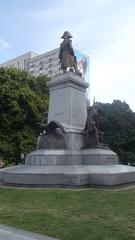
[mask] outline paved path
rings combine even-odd
[[[53,238],[37,234],[32,233],[27,231],[20,230],[10,227],[8,227],[4,225],[0,225],[0,240],[59,240],[54,238]]]

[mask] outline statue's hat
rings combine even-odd
[[[72,38],[71,34],[69,33],[71,32],[66,31],[62,34],[64,35],[60,38],[63,38],[67,36],[68,38]]]

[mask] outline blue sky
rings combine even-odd
[[[30,51],[41,53],[48,51],[59,46],[62,33],[66,30],[70,31],[73,36],[73,46],[90,56],[90,90],[91,100],[95,95],[96,101],[107,102],[111,102],[115,99],[125,100],[130,105],[131,109],[135,111],[135,0],[72,0],[4,0],[0,0],[0,63],[4,62],[12,58]]]

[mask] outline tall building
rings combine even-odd
[[[59,57],[59,48],[55,48],[57,49],[54,49],[45,53],[38,55],[39,54],[33,52],[29,52],[23,55],[17,57],[6,62],[2,64],[0,64],[0,68],[1,66],[6,67],[16,67],[14,68],[25,70],[34,76],[46,75],[50,76],[54,76],[62,72],[61,69]],[[75,55],[77,59],[78,65],[79,70],[81,71],[83,76],[85,79],[85,81],[89,82],[89,57],[85,55],[76,49],[75,50]]]
[[[12,59],[4,63],[0,64],[0,67],[6,67],[10,68],[11,67],[15,67],[15,68],[28,71],[28,61],[38,55],[38,54],[33,52],[29,52],[27,53]]]
[[[46,75],[53,76],[60,73],[61,71],[59,59],[59,48],[52,50],[40,55],[37,55],[36,57],[29,59],[28,63],[27,64],[28,68],[28,72],[32,75],[37,76],[42,75]]]

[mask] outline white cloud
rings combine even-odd
[[[135,63],[135,48],[134,43],[135,41],[133,29],[126,31],[125,27],[125,32],[126,36],[119,34],[118,38],[116,38],[114,42],[110,42],[105,48],[103,48],[99,55],[98,51],[95,56],[91,60],[91,96],[95,95],[98,101],[105,102],[111,102],[115,99],[119,99],[124,100],[130,105],[133,110],[135,110],[135,97],[134,93],[135,85],[135,73],[134,69]]]
[[[1,38],[0,39],[0,52],[6,51],[9,50],[10,46],[8,42]]]

